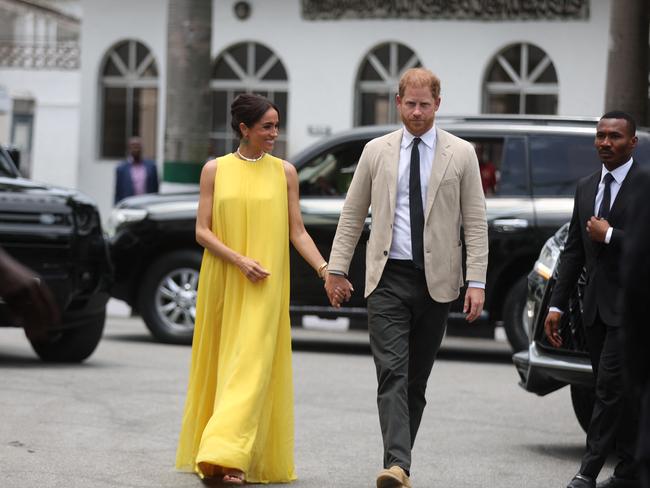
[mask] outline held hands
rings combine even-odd
[[[605,242],[606,235],[608,230],[610,226],[607,220],[598,218],[593,215],[589,220],[586,225],[586,229],[587,233],[592,241],[597,242]]]
[[[559,348],[562,344],[562,339],[559,333],[559,325],[561,316],[560,312],[553,311],[549,311],[546,317],[544,324],[544,331],[547,338],[553,347]]]
[[[249,258],[245,256],[240,256],[235,263],[243,274],[253,283],[256,283],[264,279],[270,275],[270,272],[263,268],[259,262],[253,259]]]
[[[483,309],[485,298],[485,290],[477,287],[468,287],[466,292],[463,311],[466,315],[466,320],[471,323],[479,317]]]
[[[351,283],[344,276],[327,273],[324,286],[329,300],[333,308],[339,308],[343,302],[348,302],[354,290]]]

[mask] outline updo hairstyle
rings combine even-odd
[[[248,93],[237,95],[231,106],[231,127],[241,140],[242,134],[238,124],[243,123],[249,128],[259,121],[269,109],[274,108],[279,115],[278,107],[266,98],[259,95]]]

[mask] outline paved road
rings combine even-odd
[[[47,366],[37,360],[20,330],[0,330],[0,488],[75,488],[140,487],[199,488],[203,486],[194,476],[175,472],[172,468],[186,384],[190,347],[154,344],[139,320],[111,317],[104,338],[95,354],[84,365]],[[572,413],[567,390],[540,399],[520,390],[505,344],[453,339],[444,350],[430,379],[427,407],[414,454],[412,479],[415,487],[508,488],[564,487],[577,467],[584,437]],[[299,477],[297,488],[372,487],[381,458],[380,439],[374,396],[374,370],[364,337],[355,334],[341,347],[323,340],[313,341],[313,334],[299,333],[294,356],[296,403],[296,459]]]

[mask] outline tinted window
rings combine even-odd
[[[639,132],[637,132],[638,139],[638,143],[636,148],[633,153],[636,162],[640,163],[646,169],[650,168],[650,134]]]
[[[328,151],[316,157],[302,166],[298,172],[301,196],[337,196],[346,194],[359,159],[367,140],[352,141]]]
[[[601,164],[597,156],[592,135],[544,135],[544,136],[530,136],[530,152],[533,181],[533,193],[537,196],[573,196],[577,180],[599,169]]]
[[[512,196],[528,195],[528,178],[524,138],[481,138],[469,136],[461,136],[474,146],[480,166],[481,178],[484,192],[487,197]]]

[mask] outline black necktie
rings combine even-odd
[[[416,137],[413,140],[410,163],[409,196],[410,222],[412,253],[412,258],[416,267],[424,270],[423,234],[424,228],[424,215],[422,203],[422,198],[420,176],[420,161],[418,145],[421,139]]]
[[[611,184],[614,179],[611,173],[606,173],[603,178],[603,181],[605,185],[604,189],[603,198],[599,207],[598,212],[598,217],[603,219],[607,219],[609,215],[611,203]]]

